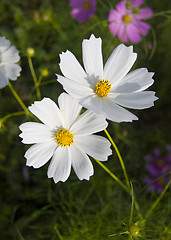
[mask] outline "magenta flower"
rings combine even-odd
[[[149,175],[148,177],[144,178],[144,183],[149,184],[147,188],[148,191],[151,191],[156,190],[159,194],[163,189],[164,187],[168,182],[171,177],[171,147],[169,144],[166,148],[167,152],[168,153],[164,156],[161,152],[159,148],[155,148],[154,150],[154,154],[152,155],[150,154],[144,157],[147,163],[146,165],[146,169]]]
[[[129,40],[133,43],[139,43],[141,40],[141,35],[146,36],[150,28],[150,25],[143,21],[141,20],[144,20],[149,19],[152,15],[153,13],[151,8],[140,8],[140,6],[143,2],[143,0],[133,0],[128,4],[127,5],[126,1],[122,0],[121,2],[116,5],[116,9],[111,9],[109,13],[108,19],[109,23],[109,29],[112,35],[114,36],[118,36],[119,40],[120,40],[127,43]]]
[[[73,8],[71,12],[71,16],[77,20],[77,21],[82,22],[86,21],[87,20],[93,16],[95,12],[96,8],[96,0],[70,0],[70,7]]]

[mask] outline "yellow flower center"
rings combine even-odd
[[[165,182],[165,181],[163,177],[160,177],[158,180],[158,181],[162,186]]]
[[[132,225],[130,228],[130,234],[133,236],[138,236],[139,232],[139,228],[135,225]]]
[[[90,7],[90,3],[87,1],[85,1],[83,6],[84,8],[84,9],[88,10]]]
[[[163,165],[163,160],[161,159],[160,158],[157,162],[157,164],[159,167]]]
[[[109,81],[110,80],[103,80],[105,79],[101,80],[96,84],[95,90],[94,90],[96,94],[100,97],[104,97],[107,96],[110,91],[111,87],[111,85]]]
[[[74,141],[73,138],[74,140],[73,134],[72,134],[66,129],[59,129],[59,130],[56,135],[55,138],[56,140],[55,141],[59,146],[64,147],[70,146]]]
[[[125,15],[123,16],[123,20],[126,24],[130,22],[131,22],[131,17],[129,15]]]

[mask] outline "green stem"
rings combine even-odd
[[[171,14],[171,10],[168,10],[159,12],[153,14],[151,18],[159,16],[166,16],[166,14]]]
[[[132,195],[130,191],[130,189],[126,188],[128,187],[124,185],[117,176],[113,173],[101,162],[95,159],[94,159],[109,175],[127,192],[128,193],[130,194],[128,195]],[[138,204],[136,200],[135,199],[134,197],[134,204],[137,211],[138,215],[141,220],[143,220],[143,217],[140,211],[139,205]]]
[[[20,240],[25,240],[23,236],[21,234],[17,226],[15,224],[15,229],[18,235]]]
[[[91,27],[88,28],[88,31],[87,29],[85,33],[88,32],[89,32],[94,28],[100,25],[106,23],[107,24],[110,22],[107,20],[102,20],[104,21],[99,21],[91,26]]]
[[[35,86],[37,96],[38,100],[41,100],[41,95],[38,82],[34,69],[32,62],[32,60],[29,56],[28,59],[28,61],[31,73]]]
[[[8,85],[11,91],[18,102],[25,112],[26,115],[30,115],[30,111],[29,113],[28,109],[23,102],[15,90],[10,82],[10,80],[8,84]]]
[[[129,226],[133,225],[132,224],[133,213],[134,201],[134,195],[132,182],[130,182],[131,188],[131,194],[132,198],[131,205],[130,217],[129,222]]]
[[[122,185],[123,190],[124,188],[129,194],[129,191],[127,187],[120,181],[118,177],[114,174],[101,162],[95,159],[95,161],[109,174],[121,187]]]
[[[54,228],[56,233],[60,240],[63,240],[63,238],[59,231],[57,227],[57,225],[55,225]]]
[[[2,125],[5,120],[11,117],[16,116],[25,115],[25,111],[20,111],[22,112],[16,112],[9,114],[4,117],[0,119],[0,127]]]
[[[50,84],[55,83],[57,82],[56,78],[55,80],[44,81],[44,82],[40,84],[41,86]]]
[[[153,28],[151,26],[151,30],[153,41],[153,45],[149,58],[151,60],[157,48],[157,39],[156,34]]]
[[[141,213],[140,208],[138,203],[135,199],[134,197],[134,204],[137,212],[140,219],[144,221],[144,219]]]
[[[40,86],[41,82],[43,78],[43,77],[42,73],[39,77],[38,82],[38,86]]]
[[[123,171],[125,177],[126,183],[129,191],[129,193],[131,189],[130,188],[129,180],[128,177],[124,163],[124,162],[118,149],[116,145],[110,135],[106,129],[104,130],[108,138],[112,144],[116,152],[118,157]]]
[[[164,189],[161,193],[157,199],[153,204],[149,210],[148,210],[146,214],[146,218],[147,218],[151,215],[153,211],[157,206],[163,197],[167,190],[171,184],[171,179],[170,179]]]

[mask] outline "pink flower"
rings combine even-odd
[[[161,193],[165,185],[167,184],[171,177],[171,174],[169,173],[171,170],[171,147],[169,144],[166,148],[167,154],[165,155],[162,154],[159,148],[155,148],[153,154],[146,155],[145,157],[146,163],[147,161],[146,168],[147,171],[148,173],[150,175],[144,178],[144,183],[149,184],[147,187],[147,190],[150,191],[156,190],[159,193]]]
[[[96,8],[96,0],[70,0],[70,4],[71,8],[73,8],[71,12],[71,16],[77,20],[77,21],[82,22],[86,21],[87,20],[93,16],[95,12]]]
[[[131,3],[126,3],[126,1],[122,0],[121,2],[116,5],[116,9],[111,9],[109,13],[108,19],[109,23],[109,29],[112,35],[114,36],[118,36],[119,40],[126,42],[130,41],[133,43],[139,43],[141,40],[141,35],[146,36],[150,28],[150,25],[143,21],[141,20],[144,20],[149,19],[152,15],[153,13],[151,8],[139,8],[140,6],[143,2],[143,0],[133,0],[129,2]]]

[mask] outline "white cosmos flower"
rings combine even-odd
[[[18,76],[20,76],[21,67],[17,64],[15,63],[20,59],[19,55],[19,51],[14,47],[16,46],[10,46],[10,41],[8,40],[4,37],[0,37],[0,88],[2,88],[9,84],[8,83],[9,79],[12,80],[16,80]]]
[[[82,46],[84,70],[75,57],[68,49],[65,53],[60,54],[60,67],[61,71],[65,77],[57,75],[57,79],[63,86],[63,87],[69,94],[78,99],[80,104],[86,108],[102,115],[106,118],[113,121],[120,122],[124,121],[129,122],[133,120],[137,120],[138,118],[123,107],[137,109],[144,109],[153,106],[156,99],[155,92],[149,91],[143,91],[153,84],[153,78],[152,80],[153,73],[148,72],[146,68],[141,68],[128,73],[137,58],[137,54],[133,52],[133,46],[127,47],[123,44],[121,44],[115,48],[106,63],[103,70],[102,46],[102,42],[101,38],[97,38],[93,35],[92,34],[89,40],[83,40]]]
[[[42,123],[30,122],[26,122],[19,127],[22,132],[20,135],[24,144],[35,144],[26,151],[25,156],[27,160],[26,165],[38,168],[47,163],[52,156],[52,159],[48,168],[48,177],[51,178],[52,176],[56,184],[59,181],[66,181],[69,176],[72,166],[76,174],[80,180],[84,179],[89,180],[89,177],[93,175],[93,166],[87,154],[101,161],[106,161],[111,154],[110,143],[106,138],[98,135],[94,135],[94,133],[104,130],[108,124],[103,117],[93,112],[89,111],[84,112],[81,116],[78,116],[82,107],[78,104],[77,100],[65,93],[62,93],[58,99],[59,108],[51,99],[45,98],[40,101],[36,101],[28,108],[36,117],[40,119]]]

